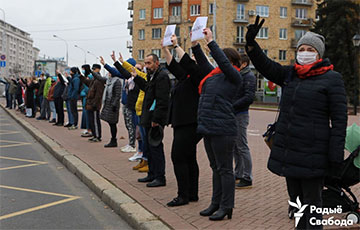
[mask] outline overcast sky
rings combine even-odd
[[[110,54],[112,50],[123,53],[124,58],[130,55],[126,46],[126,41],[131,40],[127,27],[127,23],[130,19],[130,12],[127,8],[129,0],[104,0],[100,1],[96,0],[0,0],[0,8],[4,10],[6,16],[5,21],[31,34],[31,37],[34,41],[34,46],[40,49],[41,56],[62,57],[66,57],[66,47],[65,42],[53,37],[54,34],[68,41],[69,63],[70,66],[81,66],[84,62],[84,52],[79,49],[74,47],[76,45],[99,56],[103,56],[106,61],[110,62]],[[92,64],[98,61],[94,56],[87,53],[86,58],[87,63]],[[3,15],[0,10],[0,16],[3,20]]]

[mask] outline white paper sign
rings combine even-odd
[[[176,25],[168,25],[166,28],[163,41],[163,46],[171,46],[172,44],[171,39],[172,35],[176,34],[175,33]]]
[[[206,28],[207,24],[208,17],[197,17],[193,25],[192,30],[192,36],[191,41],[195,41],[203,39],[206,36],[203,34],[203,30]]]

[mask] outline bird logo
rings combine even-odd
[[[295,214],[294,212],[295,222],[295,226],[296,228],[301,218],[304,214],[305,213],[303,213],[306,208],[309,205],[307,204],[306,204],[302,206],[301,201],[300,203],[299,195],[296,200],[296,203],[289,201],[288,200],[289,205],[298,209],[298,210]]]

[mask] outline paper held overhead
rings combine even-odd
[[[171,46],[172,44],[171,39],[172,35],[176,34],[175,33],[176,27],[176,25],[168,25],[166,28],[163,41],[163,46]]]
[[[192,34],[191,41],[195,41],[199,40],[204,39],[203,29],[204,30],[206,28],[207,24],[208,17],[197,17],[194,23],[191,32],[192,30]]]

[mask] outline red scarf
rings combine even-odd
[[[296,71],[299,78],[304,79],[311,76],[320,75],[325,73],[330,70],[331,70],[335,69],[333,65],[323,66],[317,68],[316,66],[323,61],[323,59],[319,59],[319,60],[311,64],[305,65],[300,65],[296,63],[295,64],[294,66]]]
[[[202,88],[206,80],[209,78],[222,73],[222,70],[218,67],[214,69],[209,73],[209,74],[202,79],[200,83],[198,89],[199,87],[199,94],[203,93],[202,92]],[[233,66],[234,68],[240,72],[240,68],[234,65]]]

